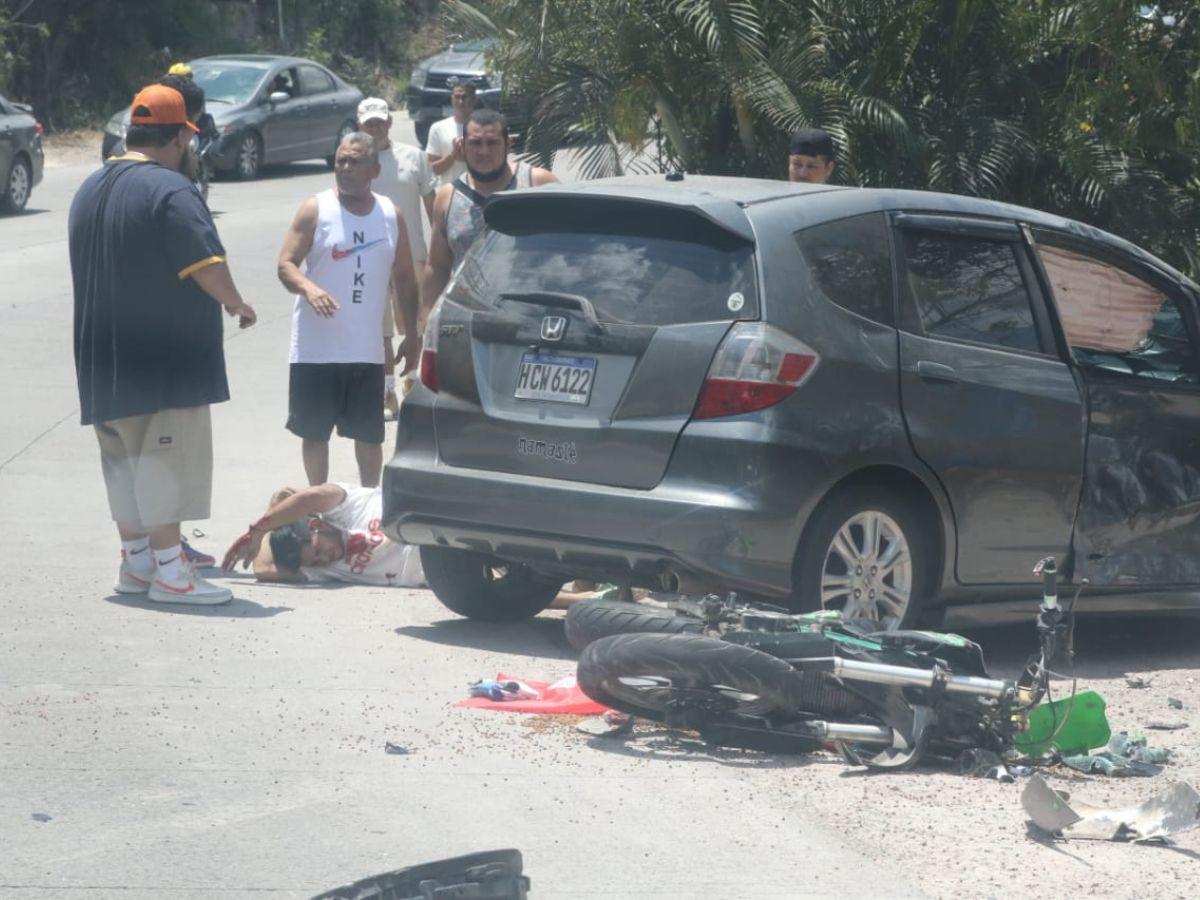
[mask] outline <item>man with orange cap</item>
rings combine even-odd
[[[82,424],[95,427],[111,513],[121,538],[122,556],[115,591],[146,596],[153,602],[209,605],[229,602],[231,591],[200,578],[181,553],[180,522],[209,517],[212,474],[212,439],[209,405],[229,399],[223,351],[222,308],[246,329],[257,319],[234,285],[213,220],[193,183],[182,173],[195,126],[187,118],[184,97],[172,87],[157,84],[144,88],[133,100],[125,154],[111,158],[82,184],[72,203],[69,218],[69,245],[74,288],[74,345]]]

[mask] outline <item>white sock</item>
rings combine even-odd
[[[393,393],[395,389],[395,374],[385,374],[385,393]]]
[[[148,536],[130,541],[120,541],[127,561],[134,567],[140,569],[148,569],[153,568],[153,556],[149,551],[150,546]]]
[[[154,551],[158,579],[167,582],[178,581],[183,575],[183,563],[181,546],[177,543],[174,547]]]

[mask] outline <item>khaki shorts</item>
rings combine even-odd
[[[213,460],[210,407],[204,406],[168,409],[145,415],[128,417],[95,425],[111,514],[114,521],[146,528],[208,518],[210,514]]]

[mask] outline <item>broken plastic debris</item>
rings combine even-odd
[[[35,812],[30,815],[32,819],[39,822],[48,822],[53,818],[48,814],[41,812]]]
[[[1151,682],[1140,676],[1132,676],[1125,679],[1126,684],[1129,688],[1138,689],[1148,688],[1150,686]]]
[[[1184,706],[1183,701],[1179,699],[1175,698],[1168,698],[1168,706],[1173,709],[1182,710]]]
[[[1146,737],[1133,737],[1123,732],[1112,737],[1106,750],[1096,754],[1067,756],[1062,759],[1063,764],[1073,769],[1089,774],[1099,774],[1118,777],[1144,777],[1160,774],[1162,765],[1170,759],[1170,749],[1148,747]]]
[[[1053,790],[1040,774],[1031,777],[1022,794],[1022,806],[1034,824],[1043,831],[1067,839],[1130,841],[1161,840],[1200,827],[1200,792],[1188,784],[1178,783],[1141,804],[1117,809],[1106,809],[1079,802],[1071,802],[1069,793]]]
[[[1104,699],[1094,691],[1083,691],[1074,696],[1036,706],[1029,715],[1027,732],[1014,736],[1014,748],[1022,754],[1034,759],[1040,758],[1054,748],[1064,755],[1086,754],[1090,750],[1106,746],[1111,738],[1111,731],[1105,713],[1106,705]]]
[[[412,752],[406,747],[389,741],[386,742],[384,747],[385,753],[395,755],[407,755]]]
[[[1003,783],[1011,783],[1015,781],[1014,774],[1004,762],[999,755],[991,751],[978,748],[972,748],[964,751],[959,757],[958,764],[960,773],[967,776],[999,781]]]
[[[1175,720],[1157,719],[1149,721],[1146,725],[1146,729],[1159,730],[1167,730],[1167,731],[1184,729],[1188,727],[1188,723],[1182,720]]]
[[[582,720],[576,726],[578,731],[595,736],[607,737],[620,735],[631,732],[634,724],[634,717],[614,710],[610,710],[601,716],[597,716]]]

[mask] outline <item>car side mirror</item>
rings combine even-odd
[[[287,92],[281,91],[275,91],[270,94],[268,98],[269,102],[274,105],[283,103],[288,101],[292,98]]]

